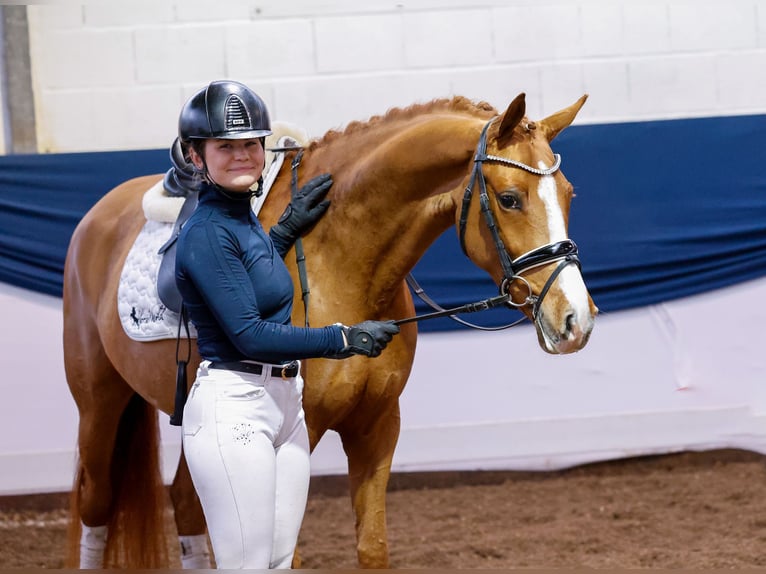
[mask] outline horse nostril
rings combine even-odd
[[[568,314],[565,320],[565,328],[564,332],[565,338],[569,339],[572,335],[576,325],[576,316],[574,312]]]

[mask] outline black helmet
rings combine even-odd
[[[216,138],[221,139],[238,139],[261,138],[271,134],[270,119],[265,103],[257,94],[241,83],[227,80],[213,82],[190,98],[183,107],[179,119],[179,136],[182,141],[187,142],[192,139]]]

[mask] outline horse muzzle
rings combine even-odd
[[[504,278],[500,286],[500,292],[508,297],[507,305],[526,313],[535,325],[540,346],[545,351],[552,354],[566,354],[578,351],[586,345],[592,331],[597,310],[587,291],[581,273],[577,247],[573,241],[567,239],[540,247],[512,261],[513,276]],[[521,275],[525,272],[552,264],[557,264],[537,295],[529,280]]]

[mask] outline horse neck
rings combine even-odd
[[[331,208],[310,237],[322,249],[326,267],[347,278],[343,289],[356,289],[370,300],[385,301],[399,289],[404,278],[438,236],[454,224],[456,205],[450,193],[463,182],[470,168],[470,162],[484,119],[447,117],[422,120],[398,129],[391,129],[382,134],[368,133],[366,138],[358,137],[341,138],[335,145],[317,149],[303,158],[307,169],[318,171],[314,166],[329,167],[334,179]]]

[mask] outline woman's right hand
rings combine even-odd
[[[379,356],[394,336],[400,332],[399,326],[389,321],[375,321],[370,320],[351,326],[340,325],[344,338],[345,346],[335,358],[345,358],[355,355],[362,355],[370,357],[375,357]]]

